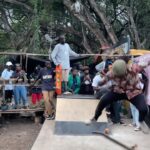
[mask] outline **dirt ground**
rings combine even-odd
[[[20,117],[14,118],[12,118],[8,117],[10,118],[5,118],[5,120],[3,125],[4,126],[0,128],[0,150],[31,150],[31,148],[36,139],[37,136],[42,126],[41,124],[35,124],[33,120],[30,118],[18,118]],[[110,126],[112,133],[111,132],[112,137],[126,144],[127,145],[133,145],[137,144],[138,145],[138,149],[136,150],[149,150],[149,146],[150,146],[149,142],[150,134],[146,135],[141,132],[142,131],[135,132],[133,129],[133,127],[117,125],[110,125]],[[109,147],[113,146],[117,147],[114,149],[118,150],[117,149],[121,150],[121,148],[110,142],[101,137],[97,137],[99,142],[99,140],[103,142],[103,146],[101,144],[101,150],[106,148],[102,148],[104,146],[108,144]],[[128,124],[132,121],[128,119],[124,121]],[[60,137],[61,141],[62,139],[62,137]],[[63,138],[64,140],[65,138],[65,137]],[[79,142],[81,140],[80,138]],[[91,138],[93,137],[88,137]],[[95,148],[96,150],[96,145]]]
[[[15,118],[11,118],[11,120],[9,116],[9,118],[5,118],[5,120],[2,127],[0,127],[0,150],[30,150],[40,130],[42,126],[41,124],[35,124],[33,120],[30,118],[21,118],[19,117]]]

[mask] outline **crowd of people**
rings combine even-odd
[[[133,118],[133,126],[135,126],[135,131],[142,129],[143,132],[146,133],[150,130],[149,129],[144,120],[148,112],[148,108],[146,104],[146,100],[144,94],[144,80],[143,76],[144,76],[143,72],[146,67],[150,64],[150,60],[147,63],[139,62],[137,64],[131,61],[130,62],[128,57],[124,57],[116,58],[117,57],[109,58],[105,58],[100,65],[94,67],[98,70],[99,67],[99,75],[95,76],[92,83],[92,78],[90,78],[90,73],[87,77],[86,72],[83,78],[81,77],[82,73],[80,72],[78,74],[76,69],[72,69],[69,76],[68,69],[70,68],[69,55],[77,56],[81,56],[71,50],[70,46],[65,42],[65,37],[61,35],[60,39],[60,43],[56,45],[52,53],[52,59],[55,65],[62,65],[63,72],[63,78],[66,77],[65,84],[64,95],[68,91],[77,94],[80,90],[82,91],[82,86],[88,86],[88,87],[93,86],[94,93],[96,97],[100,99],[100,101],[96,109],[95,114],[92,119],[87,122],[87,124],[97,121],[101,114],[104,108],[108,107],[111,104],[114,111],[115,120],[112,116],[112,120],[117,123],[122,123],[119,113],[120,105],[120,100],[128,100],[131,104],[131,110]],[[80,85],[80,83],[84,84],[81,86]],[[81,79],[82,78],[82,82]]]
[[[56,66],[61,65],[62,69],[62,88],[63,94],[83,94],[88,95],[90,94],[95,96],[95,98],[100,99],[100,101],[96,109],[95,114],[92,119],[87,122],[87,124],[97,121],[101,114],[104,108],[111,113],[110,117],[113,123],[117,123],[124,124],[120,116],[121,100],[128,100],[131,104],[131,111],[133,119],[133,123],[131,125],[135,127],[135,131],[142,130],[147,133],[148,128],[144,121],[146,115],[148,111],[144,95],[145,84],[146,80],[143,71],[150,63],[150,62],[145,63],[141,62],[136,63],[132,62],[129,57],[109,58],[107,57],[103,58],[101,63],[93,67],[96,68],[97,72],[90,72],[91,66],[82,66],[82,64],[79,64],[71,68],[69,56],[79,57],[80,54],[75,53],[65,41],[65,36],[60,36],[59,43],[55,47],[50,56],[52,60]],[[55,106],[54,102],[55,84],[55,70],[51,66],[51,61],[47,60],[43,69],[39,66],[36,67],[34,73],[30,75],[30,80],[27,79],[27,74],[22,68],[20,64],[16,64],[14,72],[12,69],[13,64],[10,62],[6,62],[6,69],[2,72],[1,77],[5,82],[5,101],[11,102],[12,98],[12,95],[14,95],[15,104],[15,108],[21,108],[19,107],[27,108],[29,104],[27,93],[27,85],[31,84],[30,85],[32,96],[32,103],[35,104],[43,98],[45,103],[45,111],[44,116],[48,119],[55,119]],[[40,80],[40,84],[38,83]]]
[[[10,61],[6,63],[6,67],[3,71],[1,75],[1,81],[3,81],[2,86],[4,86],[4,96],[5,102],[12,102],[13,95],[14,95],[15,105],[14,107],[16,108],[20,108],[20,104],[22,103],[23,104],[22,107],[26,109],[28,106],[27,90],[25,84],[27,84],[28,80],[27,79],[27,75],[25,71],[22,68],[20,64],[16,64],[15,66],[15,70],[12,69],[13,65]],[[14,83],[15,85],[15,86],[13,85]]]

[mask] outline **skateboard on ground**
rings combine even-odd
[[[130,147],[122,143],[117,140],[114,139],[109,136],[108,137],[109,132],[110,132],[108,128],[107,127],[104,131],[104,134],[103,132],[95,131],[91,132],[94,134],[96,134],[102,136],[114,143],[122,147],[127,150],[136,150],[137,146],[135,143],[135,145]]]

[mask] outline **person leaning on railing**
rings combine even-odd
[[[15,84],[14,87],[14,96],[15,104],[15,108],[19,108],[23,107],[25,109],[28,108],[28,102],[27,93],[27,89],[25,85],[27,84],[28,80],[26,74],[26,73],[22,68],[20,64],[16,64],[16,69],[12,75],[12,77],[11,77],[14,84]],[[22,99],[22,103],[21,101]],[[22,105],[23,103],[23,106]]]

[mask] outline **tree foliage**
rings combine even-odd
[[[110,46],[116,43],[121,37],[129,34],[132,40],[131,44],[132,48],[142,48],[149,49],[150,47],[149,41],[150,35],[150,1],[148,0],[91,0],[78,0],[81,5],[81,11],[77,13],[72,6],[75,4],[76,0],[1,0],[0,3],[0,51],[6,50],[30,52],[41,53],[47,53],[50,45],[44,38],[44,34],[47,33],[54,39],[59,36],[60,33],[65,33],[67,37],[67,41],[80,53],[95,53],[100,52],[100,47],[106,46]]]

